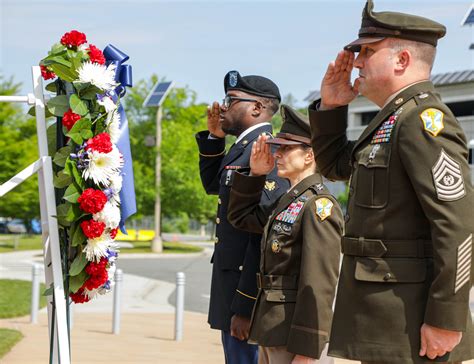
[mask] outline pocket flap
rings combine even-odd
[[[391,283],[415,283],[425,281],[426,275],[426,263],[425,259],[411,258],[372,258],[365,257],[361,258],[356,258],[355,278],[360,281]]]
[[[389,143],[381,143],[379,144],[369,144],[365,149],[360,152],[358,159],[359,163],[367,168],[385,168],[389,165],[391,151]]]
[[[296,302],[297,292],[297,290],[265,290],[266,296],[266,301],[271,302]]]

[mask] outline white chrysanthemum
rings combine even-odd
[[[111,177],[109,181],[110,183],[109,188],[110,188],[116,193],[120,192],[122,188],[123,177],[119,174],[115,174],[115,175]]]
[[[120,116],[119,112],[115,110],[107,115],[106,123],[107,127],[107,131],[110,136],[111,140],[112,143],[116,144],[119,138],[121,133],[120,126]]]
[[[114,229],[119,225],[121,217],[120,211],[119,207],[109,201],[105,205],[103,209],[100,212],[93,214],[93,220],[105,223],[106,227],[110,229]]]
[[[118,85],[115,81],[115,70],[116,66],[114,64],[110,64],[107,68],[105,65],[101,65],[97,63],[91,63],[89,60],[88,62],[84,62],[78,71],[79,75],[79,81],[84,83],[88,82],[103,90],[110,90],[114,89]]]
[[[82,175],[85,180],[92,179],[96,185],[101,184],[105,186],[114,175],[118,174],[123,166],[123,159],[121,154],[117,148],[114,145],[112,151],[108,153],[102,153],[95,151],[89,152],[89,165],[83,170]]]
[[[104,96],[100,98],[99,97],[97,101],[99,105],[104,106],[106,113],[110,113],[117,109],[117,106],[115,102],[108,96]]]
[[[84,290],[83,294],[89,298],[89,300],[91,300],[97,297],[99,292],[99,290],[97,289],[89,290],[86,288],[84,288]]]
[[[84,253],[86,253],[86,260],[91,261],[99,262],[102,257],[108,257],[107,251],[112,241],[111,236],[107,233],[103,233],[100,237],[92,239],[87,239],[87,244],[83,250]]]

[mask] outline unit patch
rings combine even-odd
[[[420,113],[420,117],[423,122],[424,130],[428,132],[434,136],[438,135],[444,127],[444,121],[443,123],[444,113],[437,109],[433,108],[429,108]]]
[[[235,71],[233,71],[229,73],[229,84],[232,88],[233,87],[237,86],[238,80],[238,73]]]
[[[470,274],[472,254],[472,233],[462,244],[458,246],[457,251],[457,261],[456,276],[454,292],[455,293],[465,285],[470,279]]]
[[[454,201],[463,197],[466,193],[460,164],[453,159],[442,149],[439,157],[432,169],[433,178],[438,199],[444,201]]]
[[[384,121],[380,127],[376,130],[372,138],[371,143],[371,144],[388,143],[390,140],[395,123],[398,117],[399,113],[396,112],[396,113],[390,116],[388,120]]]
[[[333,206],[333,202],[329,199],[324,197],[320,198],[315,201],[316,207],[316,213],[321,220],[322,221],[323,221],[331,215]]]
[[[304,201],[295,201],[290,204],[287,209],[279,213],[275,219],[275,220],[285,222],[291,224],[293,224],[296,220],[300,212],[304,205]]]
[[[271,191],[275,190],[277,186],[276,181],[272,180],[266,180],[265,183],[264,188],[269,191]]]

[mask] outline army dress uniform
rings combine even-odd
[[[209,138],[209,131],[199,132],[196,136],[200,156],[199,161],[201,181],[207,193],[219,195],[216,223],[216,232],[214,253],[211,261],[213,265],[208,322],[212,328],[224,331],[229,331],[231,318],[235,313],[250,318],[257,292],[255,276],[258,270],[261,235],[248,232],[234,228],[227,220],[228,201],[236,170],[240,168],[248,167],[252,144],[262,132],[271,136],[272,128],[269,122],[255,128],[234,144],[226,154],[224,138]],[[246,76],[242,77],[235,71],[231,71],[226,76],[224,81],[225,91],[232,89],[237,89],[257,95],[271,97],[279,97],[278,89],[272,87],[259,76]],[[287,181],[279,178],[274,170],[267,178],[267,188],[263,191],[261,203],[270,204],[289,188]]]
[[[237,172],[232,188],[229,207],[229,220],[237,227],[257,233],[262,233],[260,271],[257,278],[259,289],[257,299],[252,316],[249,341],[255,342],[264,347],[284,347],[287,352],[315,358],[319,358],[328,340],[332,316],[332,306],[339,269],[340,251],[340,242],[343,226],[343,217],[338,203],[323,184],[322,177],[319,173],[312,174],[301,181],[271,205],[262,206],[259,201],[266,182],[264,176],[250,176]],[[310,136],[309,124],[306,120],[306,128],[298,133],[294,128],[286,131],[288,122],[286,120],[281,131],[272,142],[285,144],[281,139],[299,142],[304,141],[309,145]],[[301,117],[285,106],[286,111],[293,114],[292,118]]]
[[[428,357],[419,357],[420,343],[420,329],[423,323],[440,328],[462,332],[462,341],[452,352],[433,360],[442,362],[467,360],[474,357],[473,329],[469,307],[469,294],[472,284],[473,191],[470,179],[465,135],[451,111],[440,99],[430,81],[423,81],[408,86],[393,97],[372,120],[357,141],[348,141],[346,135],[348,106],[318,112],[318,100],[309,107],[313,147],[318,165],[325,176],[337,180],[350,180],[349,200],[342,248],[344,254],[336,301],[329,351],[330,355],[356,360],[407,363],[429,362]],[[385,23],[401,16],[407,20],[397,24],[416,24],[407,35],[434,41],[445,33],[439,24],[418,17],[412,23],[410,15],[385,12],[372,29],[374,37],[383,35]],[[391,30],[386,26],[389,36],[397,32],[402,39],[406,28],[392,24]],[[371,12],[371,1],[369,1],[362,24],[378,16]],[[354,42],[349,47],[360,47],[360,43]]]

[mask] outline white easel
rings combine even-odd
[[[54,287],[54,304],[52,296],[48,296],[48,316],[50,341],[53,345],[52,362],[56,364],[70,364],[70,347],[67,323],[66,302],[64,290],[58,228],[55,195],[53,180],[52,160],[48,153],[48,144],[46,130],[45,103],[40,66],[32,66],[32,76],[34,93],[26,96],[0,96],[0,102],[20,102],[35,106],[37,134],[38,138],[39,159],[12,178],[0,186],[0,198],[34,174],[38,173],[39,194],[44,258],[45,277],[46,287]]]

